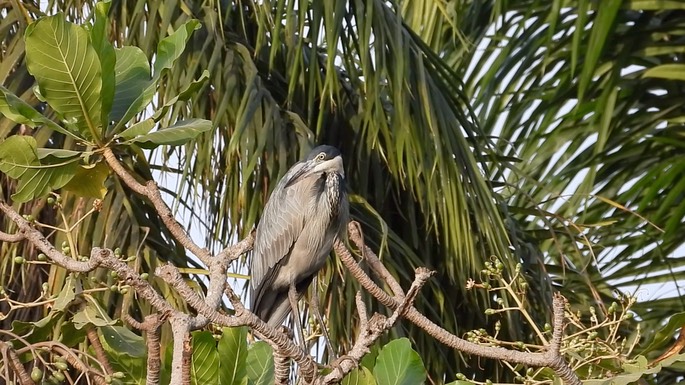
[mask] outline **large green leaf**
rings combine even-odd
[[[39,84],[41,93],[55,111],[61,114],[68,126],[76,127],[81,135],[86,139],[100,141],[102,122],[101,116],[102,102],[100,94],[102,88],[101,65],[97,53],[91,44],[88,32],[82,27],[66,21],[63,13],[52,16],[43,18],[30,25],[25,31],[26,51],[26,61],[29,70]]]
[[[96,2],[94,10],[94,22],[90,32],[91,40],[94,47],[100,60],[101,65],[102,83],[101,95],[102,103],[101,114],[103,127],[107,128],[111,119],[109,116],[112,106],[115,90],[115,64],[117,60],[114,49],[109,40],[108,28],[110,20],[108,14],[111,4],[111,0]]]
[[[106,339],[103,345],[108,355],[109,361],[114,371],[124,373],[124,378],[117,380],[127,385],[144,385],[146,380],[147,364],[147,359],[146,355],[130,355],[128,350],[118,350],[119,345],[115,344],[114,346],[110,345]],[[111,326],[105,326],[108,328]]]
[[[72,192],[81,197],[87,197],[101,199],[105,196],[107,190],[104,184],[107,178],[110,174],[111,170],[104,162],[99,162],[94,164],[85,166],[80,166],[71,180],[64,187],[64,189]]]
[[[68,158],[52,164],[42,164],[38,158],[36,141],[33,137],[16,135],[8,138],[0,144],[0,170],[10,177],[21,181],[12,197],[16,202],[25,202],[35,198],[44,196],[49,192],[65,185],[74,177],[78,166],[78,158]]]
[[[116,65],[114,70],[116,83],[114,98],[110,119],[114,121],[125,123],[134,115],[142,111],[151,101],[155,91],[155,87],[151,87],[151,82],[150,66],[147,57],[140,48],[131,46],[127,46],[116,49]]]
[[[668,342],[673,340],[676,330],[685,326],[685,312],[680,312],[672,315],[669,319],[667,324],[657,331],[653,339],[649,344],[641,353],[643,355],[660,347],[664,345]]]
[[[270,385],[274,383],[274,368],[273,351],[270,345],[263,341],[258,341],[249,347],[246,364],[247,374],[251,385]]]
[[[30,105],[12,93],[0,84],[0,114],[13,121],[20,124],[24,124],[30,127],[35,127],[39,125],[44,125],[56,131],[75,138],[79,137],[65,129],[52,121],[37,111]]]
[[[218,384],[219,378],[219,357],[216,342],[211,332],[206,331],[192,332],[192,353],[191,376],[191,383],[196,385],[213,384]]]
[[[172,67],[185,49],[187,42],[193,31],[200,28],[200,23],[196,20],[189,20],[182,25],[170,35],[164,38],[159,42],[155,57],[154,70],[151,81],[147,82],[147,85],[127,107],[126,111],[115,127],[114,132],[118,133],[126,123],[150,103],[157,89],[158,83],[164,72]],[[136,81],[131,80],[131,87],[137,89],[143,85],[139,83],[142,79],[142,71],[139,69],[143,66],[141,54],[137,53],[133,53],[136,49],[130,49],[128,54],[133,56],[129,58],[131,61],[131,65],[135,64],[136,72]],[[145,65],[149,73],[149,65],[146,58]],[[125,96],[134,96],[133,94],[129,95],[127,90]]]
[[[212,122],[204,119],[188,119],[177,123],[167,128],[157,131],[136,137],[130,141],[142,147],[150,149],[163,145],[172,145],[176,146],[184,144],[195,138],[201,134],[210,130],[213,128]]]
[[[184,51],[188,40],[194,31],[200,29],[202,24],[197,20],[190,20],[186,22],[170,35],[161,40],[158,45],[154,67],[154,78],[159,79],[164,71],[171,68]]]
[[[106,325],[99,329],[102,334],[103,339],[111,349],[125,355],[138,358],[146,356],[146,348],[144,339],[127,328],[121,326],[111,325]]]
[[[37,321],[20,321],[16,320],[11,323],[12,326],[11,331],[31,343],[39,342],[43,342],[50,339],[55,327],[60,320],[62,312],[52,311],[43,318]],[[16,349],[18,346],[14,345]]]
[[[223,328],[221,338],[218,344],[218,354],[220,358],[219,381],[220,385],[246,385],[248,380],[246,367],[247,353],[247,327],[235,327],[233,328]]]
[[[380,349],[373,372],[378,385],[413,385],[423,384],[426,379],[426,372],[422,361],[417,352],[412,349],[410,341],[406,338],[402,338],[391,341]]]

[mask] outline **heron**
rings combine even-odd
[[[341,151],[332,146],[322,145],[313,149],[306,158],[291,167],[277,185],[268,200],[256,230],[253,256],[251,260],[251,311],[272,327],[278,327],[292,311],[295,328],[299,331],[302,347],[304,341],[297,303],[306,291],[319,270],[323,267],[336,239],[343,236],[348,221],[349,209]]]

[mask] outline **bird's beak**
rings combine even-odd
[[[341,156],[337,156],[332,159],[322,162],[314,166],[310,173],[314,173],[323,172],[330,173],[334,172],[339,174],[344,177],[344,170],[342,158]]]
[[[334,158],[317,164],[312,161],[305,162],[298,172],[292,176],[290,180],[285,187],[289,186],[296,183],[300,180],[313,174],[325,172],[328,173],[334,172],[339,174],[344,177],[344,169],[341,155]]]

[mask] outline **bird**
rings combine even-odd
[[[314,148],[305,159],[293,165],[279,182],[268,199],[256,230],[254,249],[250,265],[251,279],[250,283],[251,311],[271,327],[279,327],[292,311],[294,322],[302,340],[303,335],[297,303],[325,263],[336,239],[343,237],[349,217],[349,205],[342,156],[337,147],[321,145]]]

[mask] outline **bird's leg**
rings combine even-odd
[[[295,327],[298,331],[301,346],[306,353],[307,351],[306,342],[304,336],[304,331],[302,327],[300,314],[298,304],[298,295],[294,284],[290,284],[289,288],[288,295],[289,300],[292,311],[292,316],[294,321]]]
[[[330,356],[333,360],[337,359],[337,355],[332,346],[328,332],[321,313],[319,309],[318,280],[316,276],[313,279],[312,287],[313,287],[311,300],[310,301],[310,310],[315,316],[319,324],[324,335],[325,340],[328,351]]]

